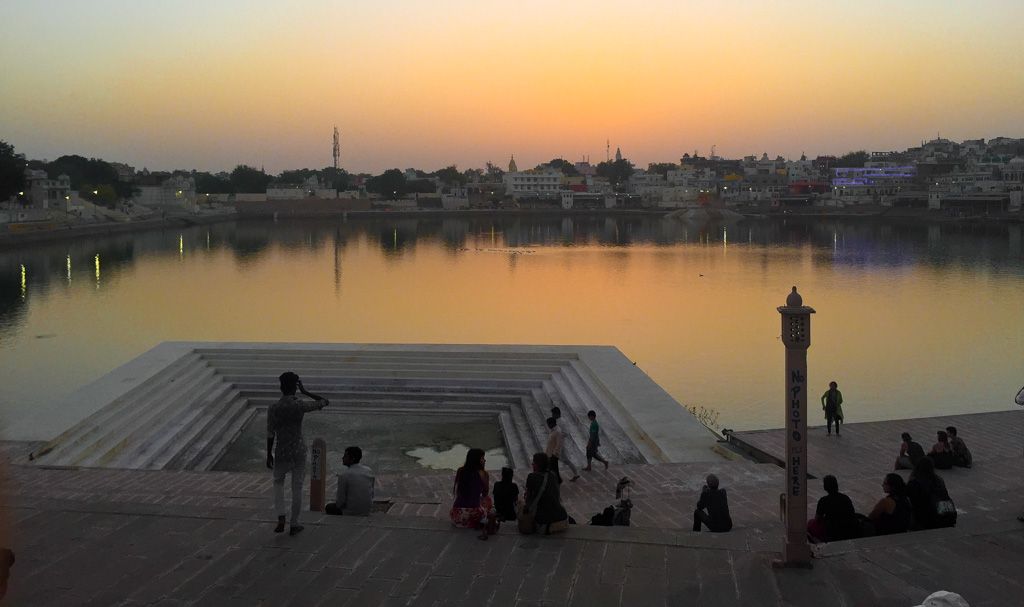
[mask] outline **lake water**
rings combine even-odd
[[[166,340],[409,343],[489,343],[615,345],[683,405],[704,407],[718,414],[717,425],[739,430],[783,425],[783,355],[778,307],[795,285],[812,308],[809,384],[822,393],[831,379],[838,382],[849,422],[1008,409],[1024,381],[1024,259],[1021,225],[892,223],[878,220],[777,219],[701,225],[649,216],[507,216],[460,219],[424,219],[244,221],[0,251],[0,374],[3,421],[7,425]]]

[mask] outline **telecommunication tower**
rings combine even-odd
[[[334,169],[338,169],[339,167],[340,149],[339,132],[337,127],[335,127],[333,133],[333,159]]]
[[[610,139],[609,139],[607,140],[606,141],[606,160],[610,162]]]

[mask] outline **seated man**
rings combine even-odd
[[[733,528],[728,506],[726,493],[724,489],[719,489],[719,480],[715,474],[709,474],[694,512],[693,531],[700,531],[702,522],[711,532],[726,532]]]
[[[812,542],[823,542],[844,540],[858,537],[858,522],[852,500],[845,494],[840,492],[838,482],[834,475],[826,475],[823,480],[823,484],[826,495],[819,499],[815,513],[815,517],[810,520],[807,527],[808,535]]]
[[[358,446],[350,446],[345,449],[342,460],[347,469],[338,475],[336,502],[327,504],[325,510],[326,514],[368,516],[370,513],[373,499],[375,478],[371,469],[359,463],[363,454]]]
[[[972,466],[972,455],[970,451],[966,446],[965,442],[958,436],[957,430],[953,425],[946,428],[947,435],[954,454],[953,464],[957,466],[969,468]]]
[[[895,470],[907,469],[912,470],[916,464],[918,460],[925,456],[922,446],[918,443],[914,441],[909,433],[905,432],[901,436],[903,441],[901,445],[898,457],[896,461]]]

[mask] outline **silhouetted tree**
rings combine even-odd
[[[648,173],[658,173],[667,179],[667,172],[678,168],[677,164],[671,163],[650,163],[648,166]]]
[[[478,168],[473,169],[468,169],[463,172],[463,177],[464,175],[466,181],[463,183],[472,182],[479,182],[484,180],[485,174],[483,170]]]
[[[579,176],[579,172],[572,163],[561,158],[557,158],[551,160],[547,165],[560,171],[567,176]]]
[[[117,172],[110,164],[98,159],[87,159],[78,155],[66,155],[60,157],[48,164],[45,170],[50,178],[54,179],[63,174],[70,176],[72,189],[83,190],[85,185],[112,185],[120,181]]]
[[[5,200],[23,190],[24,184],[24,171],[26,167],[25,155],[16,153],[13,145],[0,140],[0,200]]]
[[[328,186],[333,188],[338,191],[343,191],[347,190],[350,182],[350,175],[343,169],[331,167],[327,167],[320,171],[321,178]]]
[[[458,171],[457,166],[453,164],[445,168],[438,170],[433,174],[443,183],[447,185],[465,184],[467,180],[465,175]]]
[[[504,175],[505,171],[488,161],[486,164],[486,171],[487,179],[491,181],[501,181]]]
[[[306,168],[302,169],[288,170],[282,172],[277,178],[278,182],[286,184],[302,184],[311,176],[316,175],[316,171]]]
[[[222,178],[207,172],[201,172],[195,171],[192,176],[195,180],[196,186],[196,192],[199,194],[229,194],[233,192],[231,182],[227,179]]]
[[[82,185],[79,190],[79,196],[84,199],[103,207],[114,208],[117,204],[119,198],[112,184],[87,184]]]
[[[834,167],[849,168],[863,168],[870,155],[867,151],[862,150],[855,152],[851,151],[838,158],[833,165]]]
[[[263,171],[246,165],[239,165],[231,172],[230,179],[233,190],[237,193],[265,193],[268,185],[272,178]]]
[[[365,183],[367,192],[373,193],[377,193],[389,198],[396,198],[404,196],[408,190],[408,183],[403,174],[398,168],[385,170],[381,175],[369,178]]]
[[[619,160],[602,162],[598,164],[596,171],[598,176],[607,178],[613,186],[617,186],[628,181],[632,173],[632,168],[627,159],[621,159]]]

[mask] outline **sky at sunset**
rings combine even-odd
[[[1024,135],[1024,3],[1020,0],[922,0],[839,2],[802,1],[492,2],[482,0],[272,1],[239,0],[93,1],[3,0],[0,4],[0,137],[30,158],[51,159],[71,153],[155,169],[228,170],[241,163],[272,171],[331,166],[332,130],[337,125],[341,136],[341,166],[354,173],[413,167],[431,171],[455,163],[461,169],[506,164],[512,153],[522,168],[555,158],[605,160],[607,140],[634,163],[673,162],[696,150],[731,158],[766,152],[773,157],[907,149],[937,135],[954,140]]]

